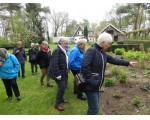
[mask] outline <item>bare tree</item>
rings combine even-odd
[[[59,30],[61,35],[62,35],[63,28],[65,31],[65,27],[64,29],[66,22],[67,22],[69,18],[68,17],[68,13],[64,12],[57,12],[54,10],[52,10],[51,17],[50,16],[50,21],[52,25],[54,32],[53,30],[54,36],[55,37],[59,36],[58,35]]]

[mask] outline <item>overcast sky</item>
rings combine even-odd
[[[109,11],[113,8],[111,7],[116,3],[110,2],[109,3],[109,4],[105,2],[103,3],[99,1],[103,1],[101,0],[85,0],[87,1],[83,0],[49,0],[51,2],[47,3],[43,3],[45,2],[41,3],[45,6],[49,6],[51,10],[52,9],[53,9],[57,11],[64,11],[68,13],[69,13],[69,17],[70,19],[74,19],[78,21],[79,22],[81,22],[83,18],[87,19],[91,22],[98,22],[102,20],[105,16],[106,10],[107,12]]]
[[[44,6],[49,6],[51,10],[52,9],[53,9],[57,11],[64,11],[68,13],[69,13],[69,17],[70,19],[74,19],[80,22],[84,19],[83,18],[87,19],[91,22],[99,22],[105,18],[106,12],[108,12],[114,7],[112,6],[116,4],[114,3],[122,3],[145,2],[149,2],[149,0],[15,0],[12,2],[23,3],[40,3]],[[10,0],[4,0],[1,2],[10,2]]]

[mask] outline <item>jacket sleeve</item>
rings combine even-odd
[[[26,49],[22,49],[24,50],[24,57],[27,62],[27,56],[25,50]]]
[[[14,47],[12,54],[16,55],[16,53],[17,49],[15,48]]]
[[[36,56],[36,61],[39,65],[40,56],[40,53],[42,52],[39,51]]]
[[[129,66],[129,61],[128,60],[124,60],[119,58],[115,58],[107,54],[106,53],[107,58],[107,62],[113,64],[118,65]]]
[[[20,69],[20,65],[16,57],[12,54],[10,56],[13,64],[14,66],[15,71],[18,73]]]
[[[50,65],[50,66],[52,69],[54,76],[57,77],[61,75],[60,73],[59,66],[59,56],[60,58],[59,54],[59,50],[57,49],[55,49],[52,54],[51,56]]]
[[[86,79],[87,79],[91,78],[92,74],[92,71],[91,71],[93,59],[95,55],[95,51],[96,52],[94,48],[89,48],[85,53],[83,57],[81,68],[81,72],[85,78]]]

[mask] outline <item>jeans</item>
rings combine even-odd
[[[12,90],[12,88],[16,97],[20,96],[20,94],[17,83],[16,82],[16,78],[12,78],[14,79],[2,79],[3,82],[5,87],[6,91],[8,97],[12,97],[13,95]]]
[[[87,115],[97,115],[99,111],[99,92],[86,92],[87,100],[88,104],[88,108]]]
[[[25,62],[24,64],[20,64],[21,66],[22,77],[25,78]],[[18,76],[20,77],[20,72],[19,70]]]
[[[62,105],[61,104],[64,100],[64,98],[63,98],[66,86],[65,81],[63,80],[55,80],[56,84],[57,82],[58,88],[58,89],[56,97],[55,107],[58,106]]]

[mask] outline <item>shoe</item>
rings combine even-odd
[[[64,109],[64,107],[62,106],[57,106],[54,108],[60,111],[63,111]]]
[[[18,96],[17,99],[19,102],[21,100],[21,96]]]
[[[64,100],[63,103],[68,103],[68,100]]]
[[[25,79],[25,77],[22,77],[22,79]]]
[[[86,97],[84,96],[77,96],[77,98],[82,100],[86,100]]]
[[[47,87],[53,87],[53,85],[51,85],[47,84]]]
[[[34,73],[31,74],[34,75]]]
[[[7,100],[10,101],[12,100],[12,97],[8,97]]]

